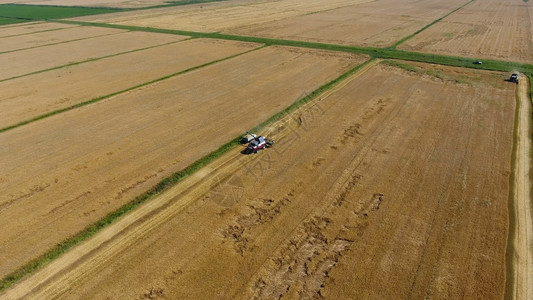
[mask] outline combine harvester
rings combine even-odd
[[[248,132],[247,131],[247,135],[243,136],[243,137],[239,143],[244,144],[248,143],[248,144],[247,148],[242,151],[243,154],[247,154],[256,153],[261,150],[263,149],[272,147],[275,142],[274,140],[267,138],[263,136],[258,136],[252,133]]]

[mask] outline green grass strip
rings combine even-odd
[[[5,25],[20,23],[26,22],[26,20],[12,18],[0,17],[0,26]]]
[[[148,47],[131,50],[100,57],[87,59],[82,61],[74,62],[63,65],[50,68],[36,71],[3,79],[0,79],[0,82],[2,82],[20,78],[23,77],[37,74],[50,71],[86,63],[100,60],[126,54],[150,49],[164,46],[185,41],[189,39],[183,39],[185,40],[174,41],[162,44],[150,46]]]
[[[343,52],[356,53],[369,55],[376,58],[393,59],[431,63],[458,67],[462,67],[485,70],[502,71],[506,72],[515,70],[525,73],[533,73],[533,65],[515,62],[511,62],[496,60],[484,59],[482,65],[475,65],[474,62],[480,59],[415,52],[411,52],[395,49],[337,45],[312,42],[276,39],[233,35],[217,33],[210,33],[189,31],[162,29],[146,27],[141,27],[111,24],[61,20],[56,22],[69,24],[73,24],[111,28],[135,31],[140,31],[171,34],[185,35],[200,38],[209,38],[240,41],[249,42],[262,43],[266,45],[278,45],[327,50]]]
[[[112,13],[116,12],[144,10],[150,9],[198,4],[226,1],[227,0],[179,0],[175,1],[166,1],[166,4],[145,7],[131,8],[94,7],[80,6],[37,5],[27,4],[0,4],[0,25],[43,20],[53,20],[77,17],[100,14]]]
[[[179,75],[199,69],[207,66],[245,54],[254,51],[261,49],[266,46],[262,46],[253,49],[220,59],[216,60],[200,65],[193,67],[168,75],[134,86],[130,87],[126,89],[102,96],[64,108],[53,111],[9,126],[0,129],[0,133],[11,130],[36,121],[40,120],[62,113],[78,108],[94,103],[104,100],[108,98],[122,94],[151,84],[171,78]]]
[[[14,4],[0,4],[0,17],[10,18],[28,21],[42,20],[67,18],[84,16],[98,14],[117,12],[118,11],[123,11],[119,9],[105,8],[72,7],[35,5]]]
[[[470,0],[470,1],[452,11],[448,13],[442,17],[435,20],[414,33],[398,41],[391,46],[389,47],[392,49],[396,49],[396,47],[408,40],[414,37],[420,33],[424,31],[435,24],[441,21],[445,18],[452,14],[468,5],[473,2],[474,2],[474,0]]]
[[[238,136],[207,155],[197,160],[187,167],[175,173],[164,179],[147,191],[133,200],[107,215],[98,221],[88,226],[81,231],[69,238],[59,243],[46,253],[26,264],[17,270],[4,277],[0,282],[0,292],[6,289],[26,276],[42,268],[68,250],[80,243],[90,238],[104,228],[113,223],[139,206],[165,191],[187,177],[229,151],[238,145],[242,136]],[[331,88],[354,73],[362,67],[371,61],[369,61],[357,66],[333,80],[321,86],[308,95],[298,100],[282,111],[279,112],[257,126],[252,130],[256,131],[278,120],[290,112],[320,95],[323,92]]]

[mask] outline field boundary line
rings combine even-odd
[[[20,78],[37,74],[64,68],[81,64],[100,60],[116,56],[127,54],[159,47],[168,45],[185,41],[195,37],[187,37],[182,40],[169,42],[142,48],[135,49],[113,54],[100,57],[87,59],[82,61],[74,62],[50,68],[40,70],[24,74],[11,77],[10,78],[0,79],[0,82],[3,82]]]
[[[102,96],[97,97],[71,106],[52,111],[42,115],[8,126],[0,129],[0,133],[2,133],[28,124],[62,113],[91,104],[137,89],[143,87],[180,75],[226,60],[228,60],[247,53],[258,50],[267,46],[259,46],[250,50],[209,62],[161,77],[152,80],[118,91]],[[190,39],[179,41],[170,43],[170,44],[182,42]]]
[[[414,37],[427,29],[432,26],[446,18],[452,14],[472,3],[475,0],[469,0],[468,2],[459,7],[455,9],[443,16],[435,20],[429,24],[423,27],[414,33],[403,38],[393,44],[392,46],[388,47],[388,48],[392,49],[396,49],[396,47],[402,44],[408,40]]]
[[[61,255],[76,246],[92,237],[103,229],[116,222],[121,218],[148,201],[172,188],[175,185],[224,154],[235,148],[239,143],[241,135],[233,139],[212,152],[197,160],[183,169],[165,178],[148,190],[122,206],[116,210],[108,214],[103,218],[89,225],[79,232],[59,243],[54,247],[39,257],[29,262],[0,280],[0,292],[4,291],[20,280],[32,274],[48,265]],[[298,100],[281,111],[275,114],[265,121],[253,128],[253,130],[259,130],[280,119],[300,106],[316,98],[326,91],[336,86],[344,80],[372,61],[374,59],[369,59],[319,87],[309,94]]]
[[[210,32],[212,33],[178,30],[153,28],[103,23],[68,20],[54,20],[54,22],[68,24],[103,27],[128,30],[182,35],[200,38],[206,38],[261,43],[268,45],[274,45],[287,46],[343,52],[362,54],[369,55],[375,58],[394,59],[420,62],[475,69],[507,72],[514,71],[520,71],[526,73],[533,73],[533,64],[489,59],[484,59],[482,65],[473,64],[479,58],[471,58],[418,52],[414,52],[388,48],[379,48],[330,44],[313,42],[277,39],[258,37],[224,34],[216,32]]]

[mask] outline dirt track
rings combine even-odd
[[[514,201],[516,218],[516,226],[515,235],[513,239],[515,254],[513,257],[514,270],[513,289],[515,299],[533,299],[533,240],[532,207],[530,187],[531,187],[531,153],[532,119],[531,100],[529,96],[529,79],[525,76],[521,76],[517,93],[518,101],[520,102],[516,150],[515,172],[514,193],[515,197]]]
[[[7,263],[0,264],[0,275],[5,275],[64,239],[104,216],[148,189],[165,177],[184,168],[197,159],[217,149],[220,145],[269,117],[326,82],[333,79],[364,60],[363,56],[281,47],[268,47],[114,97],[101,102],[23,126],[0,134],[0,160],[4,164],[0,171],[0,189],[6,192],[0,195],[0,227],[5,228],[0,235],[0,260]]]
[[[507,202],[514,108],[513,86],[502,83],[499,74],[418,65],[447,75],[442,79],[382,66],[374,68],[305,110],[270,128],[272,135],[281,134],[276,147],[254,156],[243,157],[234,151],[169,192],[183,192],[151,217],[134,224],[89,255],[76,262],[76,250],[65,255],[67,270],[32,292],[33,296],[46,298],[59,293],[68,298],[157,298],[262,298],[322,296],[333,299],[356,297],[383,298],[420,298],[437,295],[448,298],[499,298],[503,295],[505,236],[507,229]],[[27,293],[40,282],[19,283],[20,291]],[[55,267],[62,267],[61,258],[35,275],[40,276]],[[105,238],[121,230],[112,226],[97,236]],[[141,209],[162,205],[161,199],[157,199]],[[132,214],[117,224],[123,227]],[[198,186],[191,183],[203,179]],[[458,85],[453,78],[462,78]]]

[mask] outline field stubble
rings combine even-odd
[[[5,81],[14,78],[49,69],[77,63],[102,57],[135,50],[169,43],[185,39],[185,36],[140,32],[129,32],[121,30],[107,28],[100,31],[103,33],[107,32],[109,35],[65,43],[0,54],[0,81]],[[31,37],[26,35],[18,37],[21,39],[31,39]],[[83,31],[83,27],[76,27]]]
[[[503,1],[491,0],[489,1],[476,1],[441,21],[400,46],[402,50],[470,57],[506,60],[525,63],[533,64],[533,25],[532,21],[533,9],[533,2],[507,0]]]
[[[9,126],[58,110],[62,109],[117,92],[191,68],[253,49],[261,45],[256,44],[208,39],[194,39],[134,52],[27,76],[0,83],[0,88],[3,94],[0,104],[0,110],[2,114],[0,121],[0,129]]]
[[[65,297],[103,297],[121,295],[125,298],[162,296],[172,298],[247,298],[310,297],[345,298],[362,297],[379,298],[418,298],[440,295],[450,298],[465,297],[502,298],[505,277],[504,258],[507,227],[507,209],[514,110],[513,85],[503,82],[499,74],[417,64],[422,73],[382,65],[374,68],[317,102],[266,129],[278,142],[275,147],[255,156],[239,158],[237,149],[233,152],[243,163],[208,189],[194,191],[189,195],[197,199],[182,211],[135,236],[151,219],[130,228],[109,245],[118,245],[132,232],[135,242],[123,244],[125,251],[104,264],[90,259],[88,273],[77,273],[76,268],[60,277],[67,281],[81,279],[69,290],[61,289]],[[433,74],[461,75],[461,82]],[[233,202],[221,201],[229,195],[238,195]],[[188,196],[181,195],[173,201],[179,203]],[[53,291],[53,287],[44,286],[42,290]]]
[[[0,198],[0,226],[5,229],[0,236],[0,260],[8,263],[1,264],[0,272],[3,276],[43,253],[49,248],[126,203],[170,174],[182,169],[227,141],[271,116],[314,89],[345,72],[366,58],[356,55],[282,47],[268,47],[110,98],[104,101],[23,126],[0,134],[0,157],[4,164],[0,174],[0,188],[6,192]]]

